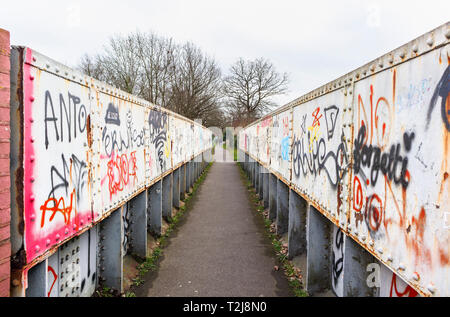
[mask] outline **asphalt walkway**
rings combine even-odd
[[[259,216],[252,211],[247,192],[235,163],[214,162],[204,182],[196,193],[191,206],[177,230],[172,233],[168,244],[164,249],[163,257],[158,270],[135,291],[136,296],[181,296],[185,297],[206,296],[231,297],[292,296],[288,283],[282,272],[273,270],[276,263],[275,256],[269,240],[264,234],[264,226]]]

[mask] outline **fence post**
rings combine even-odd
[[[289,218],[289,189],[287,185],[280,180],[277,180],[277,203],[276,226],[276,230],[277,234],[282,235],[288,232]]]
[[[100,260],[99,258],[100,268],[99,272],[101,285],[117,290],[121,293],[123,290],[123,248],[122,244],[123,230],[123,206],[114,211],[105,219],[100,224]]]
[[[162,224],[162,180],[160,180],[153,185],[147,190],[149,191],[148,196],[148,208],[149,230],[151,234],[157,237],[161,236]]]
[[[263,204],[264,208],[268,208],[269,206],[269,176],[270,174],[268,170],[264,168],[263,179]]]
[[[185,199],[186,183],[186,164],[184,164],[179,168],[180,172],[180,176],[179,174],[180,182],[180,200],[184,200]]]
[[[180,172],[181,168],[177,168],[173,173],[173,206],[176,208],[180,208]]]
[[[306,221],[307,207],[308,205],[306,201],[294,191],[290,188],[289,197],[289,217],[288,240],[288,258],[291,259],[306,252]]]
[[[28,287],[26,290],[26,297],[47,297],[46,291],[47,289],[47,269],[48,271],[47,259],[37,264],[28,271],[27,275]]]
[[[167,220],[172,219],[173,194],[173,174],[171,173],[167,175],[162,179],[162,216]]]
[[[269,219],[272,220],[276,219],[277,213],[277,182],[278,182],[277,178],[274,174],[270,173],[269,178]]]
[[[147,191],[144,191],[138,195],[131,200],[129,204],[129,208],[131,209],[130,234],[132,252],[136,255],[143,258],[147,257],[147,195]]]
[[[306,288],[309,295],[313,295],[318,292],[329,290],[331,285],[330,276],[330,261],[330,222],[319,212],[313,206],[309,205],[307,209],[307,258],[306,281]]]

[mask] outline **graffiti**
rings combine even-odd
[[[336,126],[337,118],[339,113],[339,109],[337,106],[333,105],[324,109],[325,117],[327,128],[327,132],[328,140],[330,140],[333,138],[334,132]]]
[[[362,165],[363,167],[371,168],[370,179],[372,186],[375,186],[380,171],[396,184],[401,184],[405,189],[408,187],[409,181],[406,176],[408,163],[408,157],[402,157],[400,154],[401,144],[392,145],[389,152],[382,153],[382,149],[377,146],[367,145],[363,142],[367,137],[365,125],[362,125],[354,142],[354,171],[357,175]],[[408,134],[406,131],[403,136],[404,146],[407,153],[411,150],[411,144],[414,138],[414,132]],[[401,166],[400,174],[398,172],[398,167]]]
[[[81,99],[79,97],[68,92],[67,104],[62,93],[59,94],[59,112],[57,117],[55,114],[55,109],[50,91],[48,89],[45,93],[45,116],[44,120],[45,126],[45,146],[48,150],[49,142],[49,126],[53,125],[54,137],[58,142],[65,142],[64,135],[65,130],[67,134],[67,140],[70,144],[71,140],[77,138],[77,133],[82,134],[86,129],[86,124],[88,121],[86,107],[81,103]],[[57,125],[59,120],[59,126]]]
[[[294,137],[292,152],[293,158],[293,168],[295,176],[299,178],[301,173],[306,176],[310,173],[313,175],[318,175],[323,170],[325,171],[331,186],[335,188],[347,172],[348,159],[346,143],[342,141],[335,152],[327,150],[326,140],[322,138],[314,143],[316,145],[310,153],[305,152],[303,139],[297,139],[296,135]],[[344,158],[341,164],[339,158]],[[310,137],[308,131],[308,140]]]
[[[105,118],[105,123],[108,124],[113,124],[119,126],[120,126],[120,120],[118,108],[113,105],[115,104],[109,103],[106,113]]]
[[[450,131],[450,99],[449,95],[450,91],[450,66],[448,66],[445,71],[441,78],[436,86],[435,90],[431,99],[427,115],[427,123],[426,128],[428,129],[431,119],[431,114],[433,110],[436,105],[438,97],[441,97],[441,115],[442,119],[447,131]]]
[[[66,225],[70,223],[72,213],[75,209],[73,207],[73,197],[75,193],[74,189],[70,196],[70,204],[66,206],[64,197],[60,197],[59,199],[49,198],[42,206],[41,204],[40,210],[42,210],[40,227],[43,228],[45,223],[46,217],[46,212],[48,211],[52,212],[48,222],[52,221],[57,213],[61,213],[64,218],[64,222]]]
[[[166,148],[167,138],[167,115],[165,112],[154,110],[150,110],[148,119],[150,131],[150,139],[152,144],[154,144],[156,150],[160,168],[162,171],[166,169],[166,161],[164,158],[167,152],[167,146]]]
[[[59,188],[64,188],[66,196],[68,195],[69,181],[70,179],[72,182],[75,190],[77,201],[81,202],[83,198],[82,194],[87,183],[87,179],[88,171],[86,162],[79,159],[74,153],[70,157],[70,166],[67,162],[64,154],[61,154],[62,166],[62,172],[53,164],[50,169],[50,173],[51,189],[48,198],[52,197],[55,198],[55,193]],[[54,182],[58,181],[58,183]]]
[[[418,293],[410,286],[406,284],[403,291],[399,291],[397,284],[397,278],[396,274],[392,274],[392,279],[390,289],[390,297],[417,297]],[[404,282],[401,284],[405,284]]]
[[[113,152],[113,151],[122,152],[133,147],[142,147],[144,144],[144,127],[139,130],[135,128],[133,123],[132,114],[130,110],[127,113],[126,130],[126,134],[125,138],[122,134],[122,131],[117,131],[114,126],[120,126],[120,120],[119,113],[115,113],[114,107],[111,103],[112,109],[108,108],[107,113],[105,120],[106,125],[103,129],[102,135],[102,139],[104,146],[104,152],[109,158]]]
[[[284,137],[281,142],[281,156],[284,161],[288,161],[289,159],[289,137],[287,136],[288,137]]]
[[[340,281],[343,270],[344,262],[343,264],[344,258],[344,236],[342,232],[339,228],[335,227],[334,228],[333,250],[332,253],[332,274],[333,288],[336,292]]]
[[[124,190],[124,187],[130,183],[132,177],[133,182],[136,182],[137,178],[136,151],[131,152],[129,157],[125,154],[120,155],[116,154],[116,156],[113,155],[111,159],[108,163],[108,170],[107,174],[109,179],[109,187],[110,197]]]
[[[47,297],[50,297],[50,295],[55,284],[58,278],[58,276],[52,266],[48,265],[48,273],[49,271],[52,275],[53,281],[51,285],[47,294]]]

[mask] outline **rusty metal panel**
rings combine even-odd
[[[115,209],[139,190],[145,187],[146,177],[145,138],[145,128],[146,108],[133,100],[119,96],[117,90],[107,89],[102,86],[95,85],[95,96],[93,108],[94,117],[92,129],[97,133],[96,146],[98,155],[92,163],[97,167],[95,191],[96,195],[94,199],[96,203],[95,210],[102,210],[102,215]]]
[[[449,47],[445,46],[408,62],[379,73],[355,84],[354,115],[354,139],[351,217],[351,227],[349,231],[360,243],[370,249],[387,265],[406,281],[420,288],[423,292],[440,296],[450,296],[450,271],[449,256],[450,234],[445,220],[450,206],[449,169],[448,165],[450,140],[449,135],[449,93],[450,67],[447,59]]]
[[[271,148],[270,153],[270,168],[284,178],[288,183],[291,178],[290,172],[291,162],[291,152],[292,130],[291,117],[293,116],[290,109],[286,111],[275,115],[274,114],[271,132],[270,144]]]
[[[159,107],[153,107],[148,110],[148,117],[149,139],[148,145],[149,163],[151,173],[150,174],[150,179],[153,180],[165,172],[172,168],[171,149],[171,141],[169,133],[169,114]]]
[[[258,144],[258,153],[257,157],[259,161],[263,164],[268,165],[270,162],[270,145],[269,143],[270,139],[270,135],[272,123],[272,118],[273,117],[269,116],[257,123],[256,128],[256,136]]]
[[[23,102],[24,112],[23,121],[24,135],[23,139],[24,153],[23,165],[24,169],[23,183],[24,195],[25,247],[27,263],[31,261],[62,241],[74,235],[92,221],[89,171],[90,159],[88,139],[90,108],[90,88],[81,83],[62,78],[57,74],[70,71],[61,65],[27,48],[24,52],[23,77]]]
[[[350,124],[352,117],[347,110],[350,106],[351,100],[345,89],[337,90],[293,108],[292,175],[292,185],[311,201],[316,204],[318,209],[337,224],[344,228],[347,219],[344,207],[346,201],[344,195],[349,178],[348,174],[351,152],[349,145],[346,141],[351,139],[351,130],[346,123]]]

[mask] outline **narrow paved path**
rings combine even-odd
[[[221,297],[262,296],[292,296],[288,283],[281,271],[274,271],[276,260],[270,243],[264,232],[262,220],[252,211],[245,187],[240,176],[238,167],[233,163],[224,163],[214,162],[204,182],[196,193],[192,206],[177,230],[172,233],[169,244],[165,247],[159,270],[135,291],[137,296],[217,296]]]

